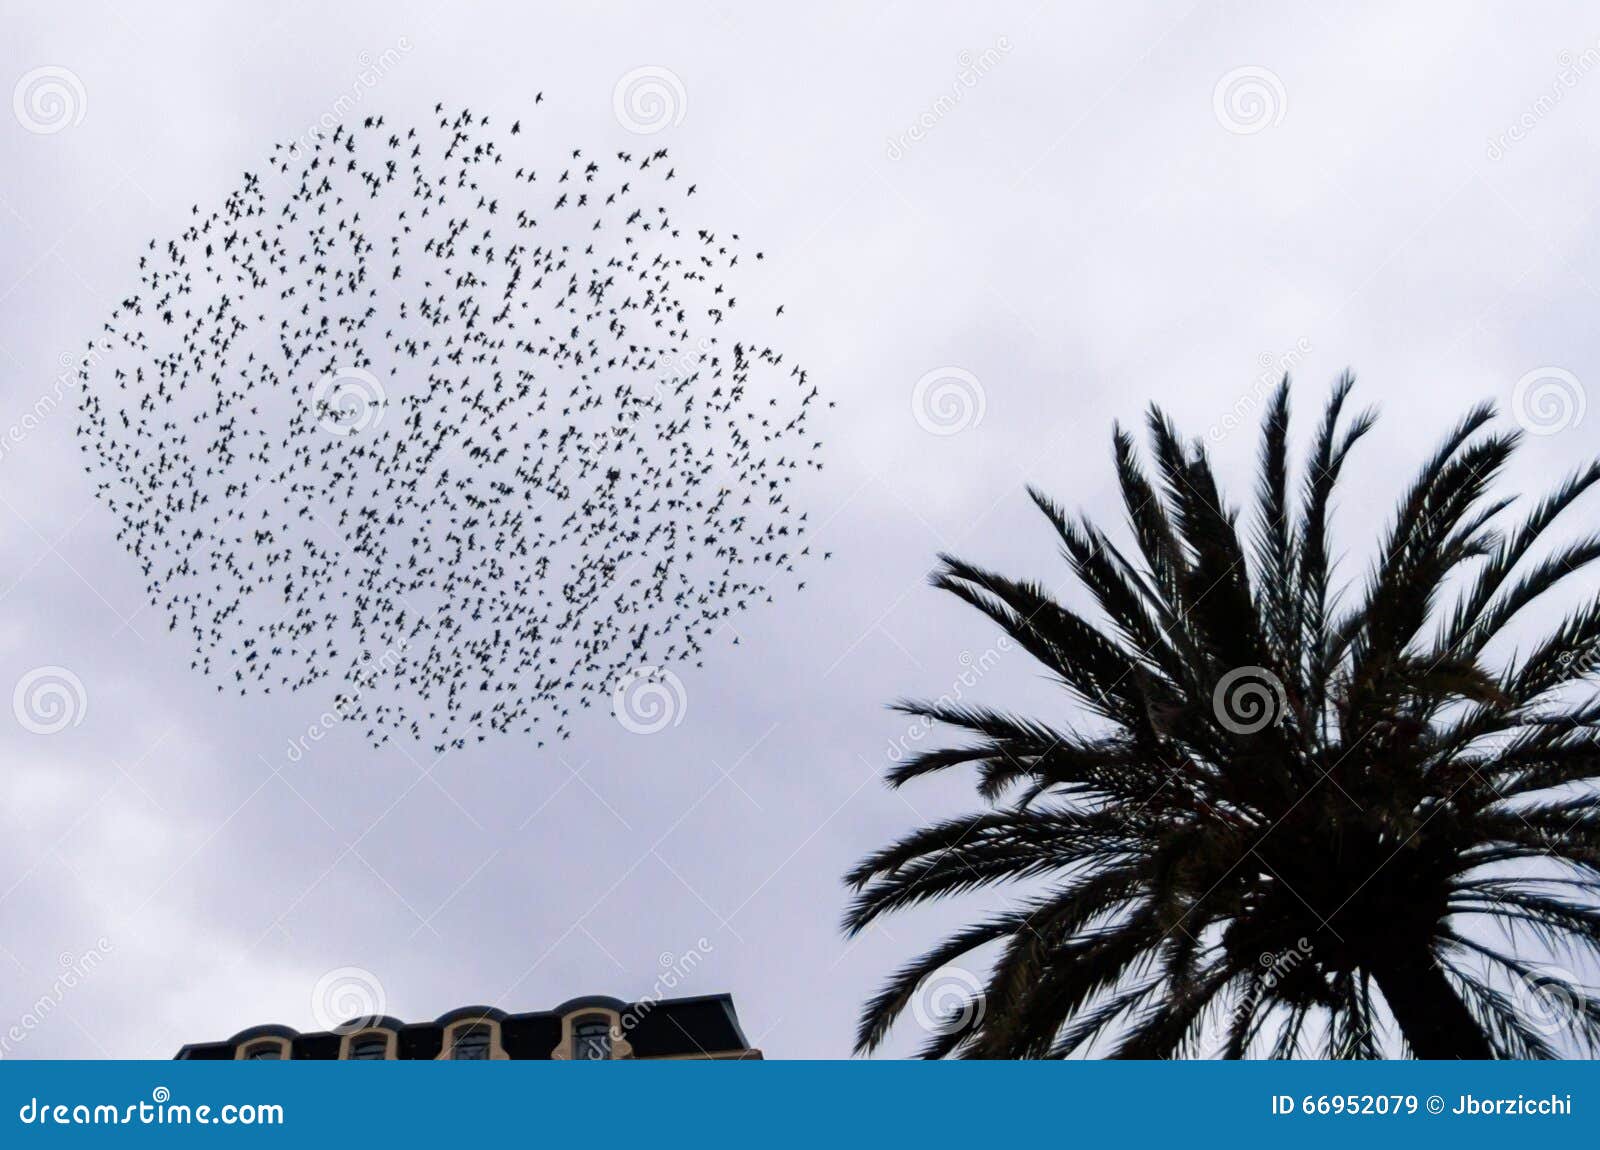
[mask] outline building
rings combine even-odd
[[[512,1014],[487,1006],[464,1006],[429,1022],[405,1023],[387,1016],[355,1020],[331,1031],[302,1033],[281,1025],[254,1026],[225,1041],[185,1045],[176,1059],[240,1060],[326,1059],[330,1060],[641,1059],[732,1060],[763,1058],[761,1052],[748,1046],[729,994],[630,1003],[599,995],[573,999],[549,1011]]]

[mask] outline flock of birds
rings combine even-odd
[[[791,505],[792,483],[821,464],[808,416],[823,403],[805,371],[754,333],[777,325],[781,307],[749,324],[735,285],[764,255],[687,218],[695,189],[661,148],[594,158],[582,149],[546,150],[516,121],[502,137],[485,116],[440,107],[428,124],[391,128],[380,115],[274,151],[264,172],[247,174],[225,202],[140,258],[140,287],[119,304],[84,358],[80,432],[90,468],[158,607],[194,642],[194,667],[219,678],[218,689],[301,690],[331,678],[333,710],[379,744],[397,732],[444,749],[505,731],[569,738],[572,709],[608,697],[619,677],[699,659],[705,643],[779,584],[800,586],[808,516]]]

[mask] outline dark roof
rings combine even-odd
[[[445,1028],[464,1019],[485,1018],[500,1022],[501,1044],[511,1059],[548,1060],[562,1039],[562,1018],[580,1010],[602,1008],[616,1011],[621,1017],[621,1029],[636,1058],[741,1054],[759,1059],[760,1053],[750,1050],[728,994],[629,1003],[602,995],[573,998],[548,1011],[512,1014],[489,1006],[465,1006],[448,1011],[430,1022],[406,1023],[386,1016],[370,1020],[355,1019],[332,1031],[301,1033],[287,1026],[269,1024],[251,1027],[222,1042],[185,1044],[176,1059],[233,1060],[239,1045],[269,1037],[289,1039],[292,1059],[338,1059],[342,1035],[356,1029],[383,1028],[397,1033],[397,1057],[412,1060],[436,1058],[442,1049]]]

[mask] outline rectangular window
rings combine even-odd
[[[577,1060],[607,1060],[611,1059],[612,1047],[609,1019],[604,1016],[591,1016],[576,1020],[573,1027],[573,1057]]]
[[[456,1030],[451,1053],[452,1060],[488,1060],[490,1053],[490,1028],[486,1025],[479,1024],[461,1028]]]
[[[350,1044],[348,1058],[352,1060],[385,1060],[387,1056],[387,1037],[383,1035],[367,1035],[354,1039]]]

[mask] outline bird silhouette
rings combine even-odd
[[[181,231],[140,256],[137,288],[122,299],[82,360],[79,437],[96,485],[170,630],[193,644],[193,666],[229,691],[317,691],[376,744],[398,735],[446,750],[499,733],[568,738],[574,711],[605,700],[642,668],[700,665],[704,644],[733,615],[791,585],[809,523],[790,503],[797,481],[823,464],[809,421],[819,393],[799,367],[785,368],[767,325],[737,307],[738,237],[683,217],[696,185],[672,182],[664,150],[603,160],[551,146],[529,117],[547,115],[541,92],[501,142],[483,115],[435,107],[435,120],[394,130],[377,114],[274,150],[211,211],[193,207]],[[539,194],[538,172],[575,190]]]

